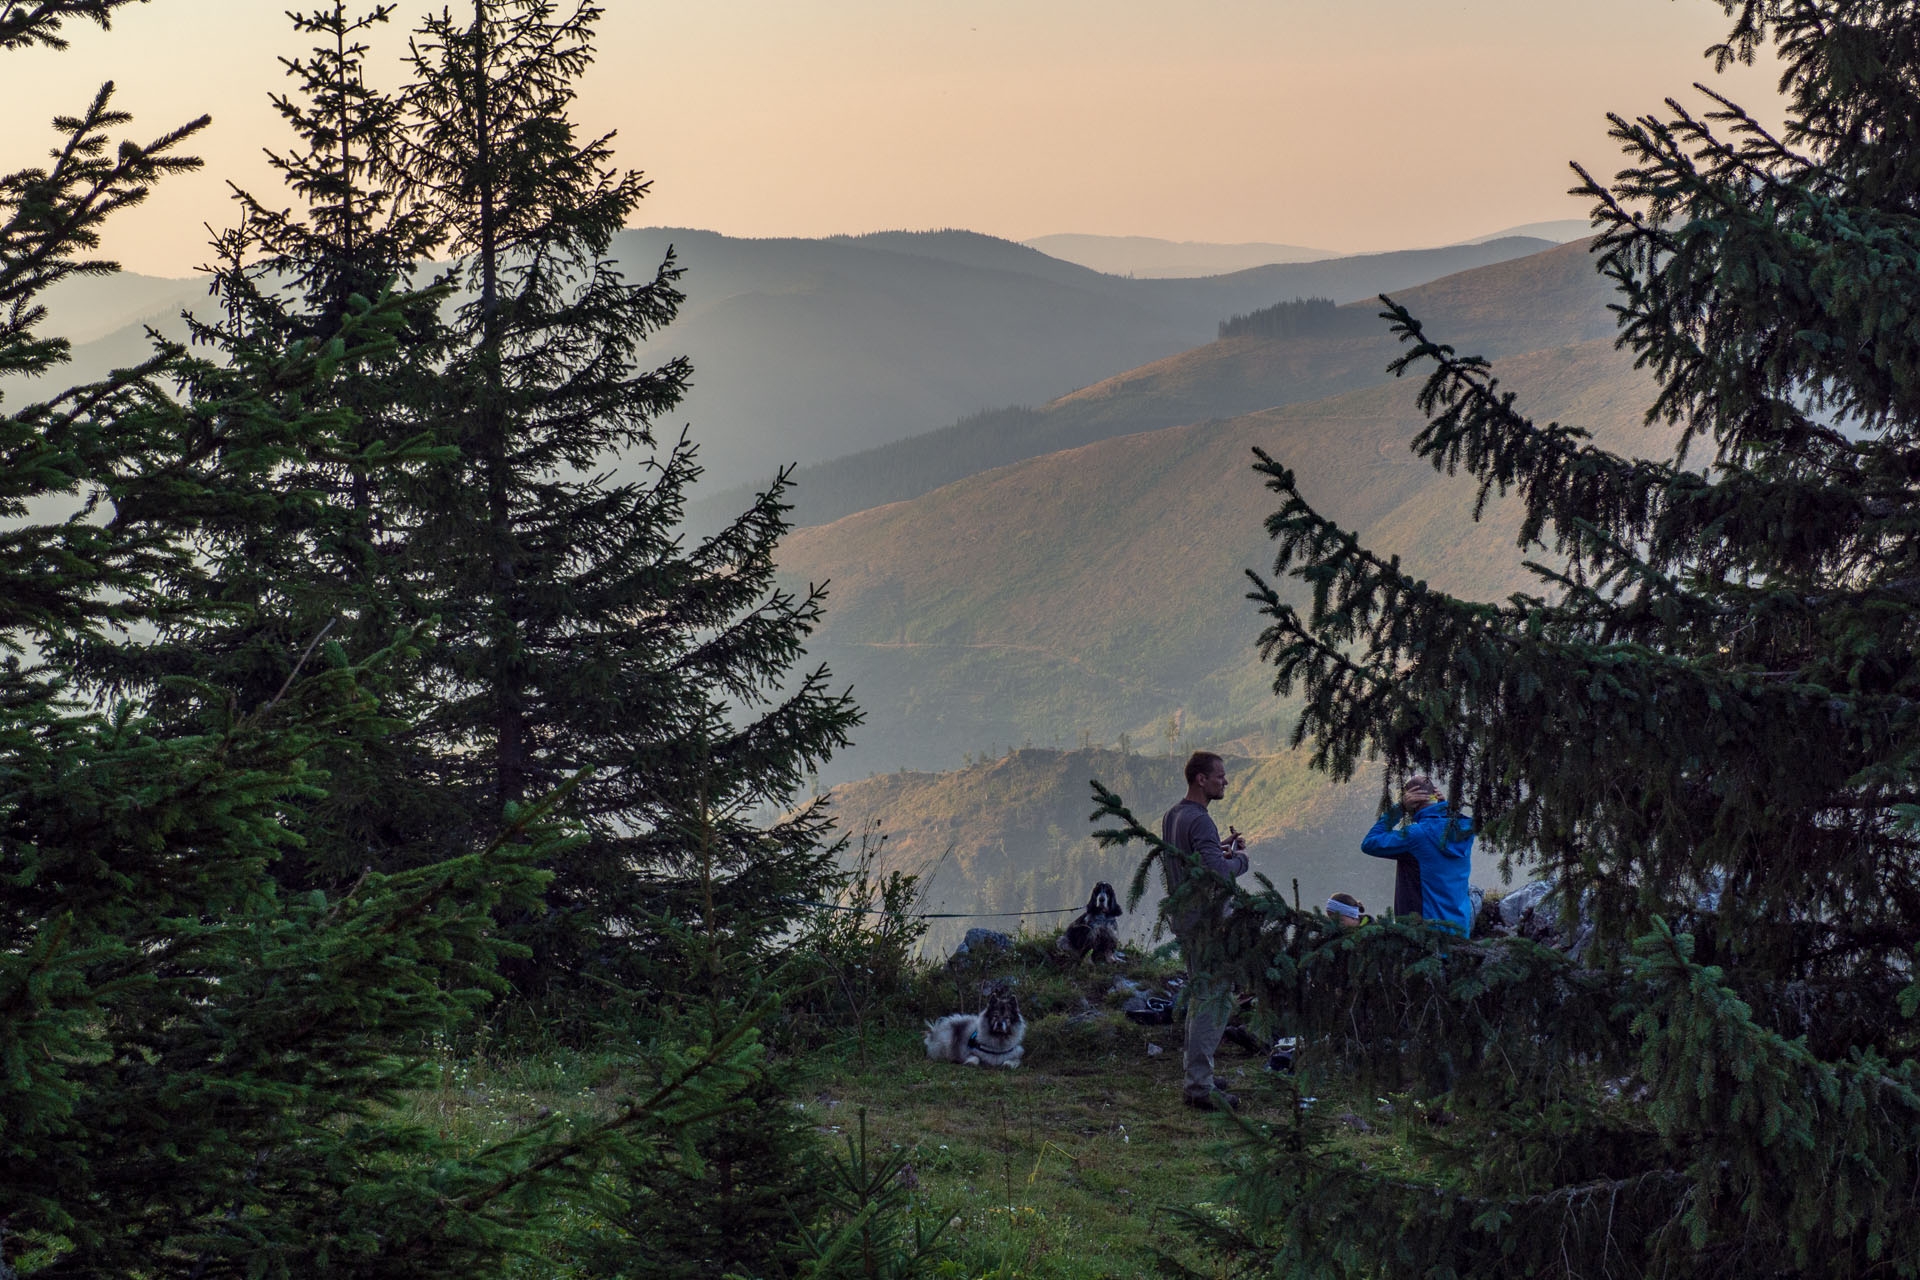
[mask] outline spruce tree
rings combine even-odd
[[[751,1023],[737,1023],[674,1066],[658,1085],[575,1134],[552,1123],[473,1151],[397,1115],[396,1099],[425,1080],[420,1041],[454,1028],[497,979],[496,910],[525,907],[539,883],[533,864],[563,838],[540,805],[517,809],[493,842],[396,876],[370,874],[345,893],[283,895],[269,872],[328,783],[316,764],[327,745],[358,737],[376,711],[366,686],[389,652],[355,661],[336,646],[306,645],[270,698],[188,728],[126,699],[90,704],[73,697],[60,657],[114,627],[165,625],[212,595],[182,605],[155,588],[154,573],[208,569],[173,514],[149,524],[139,506],[157,485],[234,440],[343,430],[344,410],[324,406],[340,369],[390,349],[405,309],[365,305],[326,340],[238,351],[217,395],[168,396],[183,353],[164,346],[142,367],[8,409],[0,418],[0,546],[0,1024],[0,1271],[46,1276],[443,1276],[493,1273],[530,1243],[558,1188],[586,1194],[605,1159],[640,1160],[666,1126],[712,1114],[716,1080],[746,1080],[755,1060]],[[114,269],[88,255],[108,214],[138,200],[155,179],[194,163],[176,152],[195,124],[144,145],[111,137],[126,122],[103,89],[83,116],[57,119],[52,163],[0,177],[0,370],[54,373],[67,345],[41,334],[40,292],[66,274]],[[57,43],[60,17],[106,18],[114,3],[55,3],[0,9],[0,48]]]
[[[443,454],[421,422],[422,368],[430,368],[443,337],[440,291],[405,292],[438,240],[428,221],[387,186],[399,106],[364,83],[365,37],[389,16],[391,5],[354,15],[337,2],[327,10],[289,14],[297,36],[319,42],[302,56],[281,60],[296,88],[273,103],[295,136],[292,149],[267,153],[297,203],[294,208],[236,189],[241,220],[216,238],[211,318],[188,317],[194,346],[209,354],[175,364],[185,397],[219,404],[233,380],[257,376],[243,362],[333,339],[369,301],[392,293],[388,344],[342,366],[324,385],[308,389],[298,421],[267,417],[224,422],[218,441],[183,453],[122,503],[147,526],[170,525],[193,542],[195,558],[155,577],[152,587],[191,611],[152,635],[89,642],[70,656],[92,687],[111,695],[140,694],[153,715],[192,726],[260,705],[282,685],[302,649],[321,634],[350,653],[368,654],[430,621],[435,602],[420,595],[408,555],[422,469]],[[417,735],[375,729],[329,748],[332,786],[274,872],[289,886],[342,888],[368,868],[387,870],[434,861],[460,847],[446,823],[432,755]],[[383,714],[397,728],[424,713],[416,683],[385,673],[379,679]]]
[[[691,372],[683,358],[638,368],[640,343],[671,320],[681,299],[671,254],[648,279],[627,282],[609,250],[648,187],[639,174],[614,166],[609,136],[581,137],[568,116],[578,78],[589,64],[597,6],[532,0],[477,0],[470,17],[445,13],[424,22],[412,46],[403,190],[445,230],[463,294],[433,407],[459,451],[457,464],[438,469],[414,550],[445,604],[434,672],[445,705],[427,723],[472,812],[492,828],[518,803],[581,776],[571,807],[586,837],[555,864],[543,911],[515,930],[536,952],[515,978],[525,991],[681,986],[645,973],[679,961],[671,923],[697,925],[716,975],[720,955],[767,948],[836,874],[819,810],[765,826],[754,812],[784,807],[805,773],[843,743],[858,715],[846,697],[828,692],[825,671],[789,678],[821,609],[821,593],[775,589],[773,551],[785,528],[784,475],[726,530],[688,546],[677,529],[697,466],[686,436],[657,440],[654,427],[679,401]]]
[[[1377,758],[1390,781],[1418,769],[1445,776],[1454,811],[1470,805],[1490,849],[1557,876],[1563,911],[1590,914],[1600,943],[1579,962],[1522,940],[1457,943],[1401,923],[1341,935],[1269,894],[1247,894],[1218,956],[1303,1037],[1303,1083],[1336,1066],[1364,1088],[1441,1088],[1454,1125],[1417,1133],[1418,1173],[1370,1167],[1309,1113],[1240,1154],[1238,1245],[1270,1275],[1860,1276],[1920,1274],[1920,988],[1912,968],[1920,934],[1920,319],[1920,142],[1912,88],[1920,66],[1920,13],[1891,0],[1724,0],[1732,32],[1711,54],[1721,64],[1776,46],[1790,119],[1778,137],[1711,89],[1704,115],[1670,101],[1663,113],[1611,122],[1628,163],[1610,184],[1579,175],[1595,209],[1597,266],[1619,285],[1620,340],[1659,383],[1647,418],[1679,428],[1681,453],[1662,462],[1615,456],[1574,425],[1533,421],[1484,360],[1460,355],[1389,301],[1386,315],[1407,346],[1394,370],[1426,372],[1418,401],[1431,420],[1412,445],[1439,470],[1471,476],[1463,503],[1513,495],[1525,508],[1520,553],[1539,563],[1540,591],[1494,604],[1448,598],[1313,510],[1280,457],[1258,463],[1283,504],[1270,521],[1280,572],[1305,585],[1298,608],[1256,577],[1278,692],[1303,696],[1298,738],[1338,778]],[[1107,794],[1110,838],[1155,841]]]

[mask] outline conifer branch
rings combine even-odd
[[[626,1103],[617,1113],[567,1140],[548,1144],[540,1155],[484,1186],[449,1199],[450,1206],[462,1212],[475,1212],[521,1186],[584,1155],[597,1152],[608,1137],[645,1124],[659,1124],[665,1117],[669,1127],[687,1127],[737,1108],[736,1102],[707,1105],[687,1114],[666,1116],[678,1100],[695,1094],[702,1078],[714,1074],[736,1075],[744,1070],[749,1056],[757,1049],[757,1026],[772,1011],[772,1004],[764,1004],[743,1014],[732,1026],[701,1048],[699,1055],[675,1071],[647,1097]],[[525,1142],[517,1137],[484,1149],[482,1163],[492,1163],[494,1158],[515,1153]]]
[[[280,687],[264,706],[264,710],[269,710],[278,705],[295,681],[314,649],[332,629],[338,619],[329,619],[307,644]]]

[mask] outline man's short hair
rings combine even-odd
[[[1211,772],[1215,765],[1223,763],[1223,758],[1219,754],[1206,751],[1195,751],[1189,757],[1184,768],[1185,781],[1190,786],[1194,785],[1201,776]]]

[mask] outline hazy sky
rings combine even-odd
[[[1570,158],[1610,175],[1617,165],[1604,114],[1654,111],[1669,94],[1697,104],[1691,83],[1707,80],[1771,119],[1775,72],[1741,67],[1716,78],[1702,53],[1727,20],[1705,0],[961,0],[606,0],[598,63],[583,87],[580,116],[588,127],[618,130],[618,155],[655,181],[636,221],[763,237],[957,226],[1015,239],[1064,232],[1287,243],[1352,252],[1443,243],[1530,221],[1586,215],[1568,195]],[[266,95],[286,83],[275,57],[296,47],[279,0],[154,0],[117,18],[111,35],[77,27],[71,51],[0,54],[0,167],[30,164],[51,145],[50,117],[80,110],[99,81],[113,78],[142,138],[205,111],[215,120],[198,147],[208,170],[167,183],[112,228],[106,248],[134,270],[180,275],[206,258],[204,223],[227,223],[226,181],[270,191],[260,149],[284,142]],[[398,38],[423,6],[402,0],[391,27]]]

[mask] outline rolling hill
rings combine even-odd
[[[1346,300],[1537,251],[1546,241],[1513,236],[1482,245],[1374,255],[1260,269],[1196,280],[1129,280],[1102,274],[1009,241],[958,231],[804,239],[743,240],[690,229],[650,228],[621,232],[610,250],[632,279],[649,275],[670,244],[679,254],[687,300],[678,321],[641,350],[641,360],[687,354],[695,366],[693,391],[661,434],[690,424],[712,487],[764,483],[781,463],[817,462],[925,432],[980,410],[1040,401],[1205,342],[1223,317],[1311,293]],[[77,340],[73,363],[56,385],[98,376],[146,356],[145,324],[180,338],[179,309],[208,307],[204,280],[123,276],[67,281],[48,298],[54,329]],[[12,378],[1,389],[11,402],[33,390]]]
[[[1035,409],[1015,408],[973,415],[943,428],[797,471],[793,500],[797,524],[819,524],[881,504],[909,499],[985,470],[1114,436],[1313,400],[1382,382],[1398,345],[1377,316],[1379,303],[1372,299],[1343,306],[1339,336],[1309,335],[1279,339],[1243,338],[1216,340],[1095,382]],[[1608,283],[1594,271],[1586,240],[1454,274],[1396,293],[1441,341],[1491,357],[1606,337],[1613,332]],[[692,507],[695,527],[709,527],[744,507],[751,493],[740,489],[701,496]]]
[[[855,749],[834,763],[837,779],[877,770],[951,768],[965,751],[1114,742],[1122,732],[1152,742],[1172,718],[1178,739],[1204,741],[1285,727],[1253,647],[1261,624],[1244,595],[1243,568],[1267,569],[1270,555],[1262,526],[1273,500],[1249,469],[1252,445],[1261,445],[1299,471],[1305,491],[1325,512],[1447,591],[1494,599],[1531,583],[1512,548],[1516,516],[1510,504],[1492,503],[1483,522],[1471,521],[1472,492],[1413,457],[1406,444],[1421,424],[1412,383],[1394,383],[1266,412],[1129,435],[1025,461],[790,536],[781,566],[795,581],[832,582],[827,619],[809,649],[852,684],[868,718]],[[1591,341],[1510,358],[1500,371],[1531,411],[1588,425],[1607,441],[1667,453],[1667,434],[1635,435],[1646,397],[1643,379],[1608,341]]]

